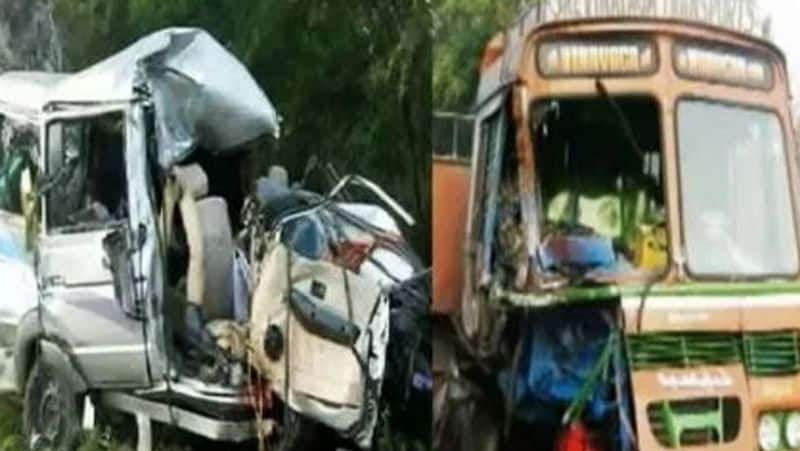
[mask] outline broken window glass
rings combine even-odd
[[[661,160],[661,134],[658,104],[652,99],[643,97],[560,99],[540,103],[549,111],[534,127],[536,162],[543,231],[538,257],[540,267],[545,270],[573,275],[617,278],[632,273],[660,272],[667,266],[666,227]]]
[[[112,113],[84,119],[54,122],[48,126],[48,176],[57,180],[58,186],[48,192],[47,201],[48,228],[56,228],[61,230],[96,228],[127,218],[127,195],[124,153],[125,145],[123,114]]]

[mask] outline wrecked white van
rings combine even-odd
[[[379,410],[393,307],[426,310],[425,274],[393,218],[412,224],[414,219],[378,187],[361,177],[347,177],[329,193],[321,196],[290,185],[284,169],[274,168],[256,183],[247,183],[249,143],[265,135],[279,136],[279,120],[274,108],[243,65],[203,30],[174,28],[154,33],[106,60],[76,74],[12,73],[0,74],[0,208],[8,213],[0,232],[0,278],[13,277],[20,289],[0,304],[0,389],[24,392],[24,425],[28,447],[70,450],[78,443],[81,424],[91,428],[98,404],[136,415],[140,449],[150,449],[150,421],[164,422],[218,441],[241,442],[260,437],[282,450],[300,449],[321,428],[354,447],[370,448]],[[357,184],[383,206],[342,201],[341,193]]]

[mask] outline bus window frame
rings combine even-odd
[[[621,94],[610,94],[614,97],[628,97],[647,98],[654,103],[658,115],[659,127],[660,159],[662,184],[661,190],[665,215],[665,222],[668,258],[667,265],[654,276],[644,281],[636,280],[630,283],[624,282],[618,284],[622,286],[627,285],[634,286],[644,284],[651,284],[663,282],[670,279],[672,273],[675,268],[676,256],[673,250],[673,222],[669,213],[672,208],[669,195],[671,181],[667,168],[668,158],[666,146],[668,140],[666,136],[667,125],[665,121],[666,117],[664,108],[668,103],[668,99],[665,95],[660,98],[652,93],[631,93]],[[533,97],[526,106],[530,111],[536,104],[556,100],[582,100],[600,98],[599,94],[579,93],[579,94],[557,97],[549,96]],[[546,212],[541,204],[538,204],[537,213],[540,228],[542,227]],[[541,197],[541,177],[537,174],[536,187],[537,197]],[[530,124],[526,124],[526,133],[529,133],[532,143],[535,139]],[[682,228],[682,215],[679,214],[678,221]],[[677,202],[680,210],[680,195]]]
[[[774,279],[793,281],[800,278],[800,226],[798,222],[800,215],[795,181],[792,176],[793,157],[787,136],[788,132],[783,116],[778,108],[761,104],[732,101],[717,97],[689,94],[682,94],[675,97],[672,107],[673,113],[673,131],[675,139],[674,146],[678,195],[678,210],[679,226],[681,231],[682,269],[690,280],[702,282],[765,282]],[[684,219],[685,213],[683,202],[683,175],[680,169],[682,153],[679,140],[678,106],[681,101],[697,101],[754,111],[761,111],[774,115],[777,119],[780,126],[783,143],[792,215],[792,225],[795,237],[795,246],[798,258],[798,263],[796,271],[792,273],[776,274],[743,275],[721,274],[698,274],[692,271],[688,261],[685,223]]]
[[[772,59],[768,56],[754,48],[742,47],[716,41],[691,38],[675,38],[671,44],[670,52],[671,56],[673,73],[680,79],[695,82],[716,85],[721,85],[734,88],[750,90],[756,90],[764,92],[772,92],[776,86],[776,71]],[[752,58],[760,60],[769,71],[769,85],[755,85],[743,83],[738,83],[721,79],[713,79],[689,75],[679,70],[677,66],[677,54],[680,46],[700,48],[710,51],[722,51],[728,53],[738,53],[748,58]]]

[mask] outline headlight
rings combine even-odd
[[[779,420],[775,415],[769,414],[765,414],[760,417],[758,428],[758,437],[760,448],[764,451],[773,451],[778,449],[781,444],[781,429]]]
[[[786,443],[790,448],[795,449],[800,448],[800,411],[795,411],[788,414],[784,426],[784,435]]]

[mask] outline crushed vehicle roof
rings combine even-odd
[[[55,85],[67,78],[70,74],[32,71],[12,71],[0,74],[0,102],[6,103],[10,106],[19,108],[33,112],[41,111],[48,102],[48,94]]]
[[[72,105],[131,101],[144,92],[149,93],[156,107],[156,130],[159,140],[159,161],[165,168],[185,158],[199,146],[217,152],[223,152],[267,134],[277,137],[279,133],[279,117],[273,105],[241,62],[204,30],[193,28],[167,28],[144,37],[118,53],[74,74],[53,74],[41,72],[12,72],[0,76],[0,100],[18,108],[40,111],[51,105]]]

